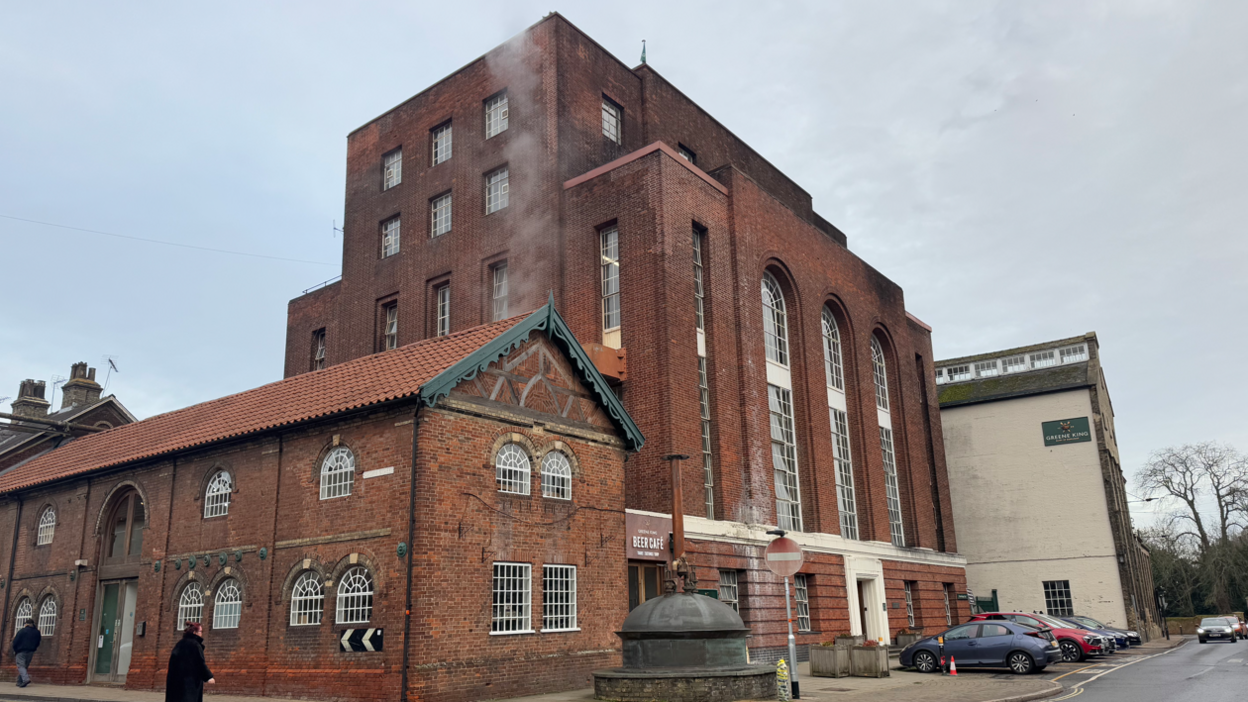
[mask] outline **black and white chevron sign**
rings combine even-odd
[[[383,629],[377,628],[370,628],[366,629],[348,629],[343,631],[340,641],[341,651],[348,652],[368,652],[383,651]]]

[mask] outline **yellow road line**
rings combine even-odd
[[[1052,680],[1056,681],[1068,676],[1096,667],[1100,665],[1100,663],[1090,665],[1080,669],[1069,672],[1052,679]]]

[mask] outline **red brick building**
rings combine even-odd
[[[643,443],[641,433],[551,304],[535,312],[416,343],[81,438],[0,474],[0,563],[1,631],[10,638],[25,619],[34,619],[45,636],[31,669],[35,682],[122,684],[131,689],[163,689],[168,656],[187,620],[203,621],[216,692],[360,700],[418,699],[457,701],[509,696],[586,685],[591,670],[619,664],[615,626],[627,613],[627,586],[620,561],[625,529],[624,462]],[[8,647],[0,653],[0,679],[15,678]]]
[[[703,581],[718,581],[721,598],[733,600],[754,632],[750,644],[757,660],[774,656],[785,643],[783,589],[758,560],[769,526],[788,528],[807,549],[808,565],[798,581],[803,646],[848,631],[886,640],[906,625],[933,629],[966,616],[964,559],[957,555],[932,365],[931,329],[907,313],[901,288],[849,251],[845,235],[813,211],[810,195],[644,63],[631,69],[556,13],[348,135],[343,277],[293,301],[289,307],[285,374],[292,377],[539,307],[550,294],[647,437],[647,447],[628,462],[627,503],[638,523],[646,514],[670,514],[670,469],[661,456],[682,453],[683,508]],[[653,548],[628,560],[633,604],[660,590],[653,563],[666,555]]]

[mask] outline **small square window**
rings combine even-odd
[[[485,115],[486,137],[488,139],[508,129],[508,98],[505,92],[485,101]]]
[[[387,190],[401,183],[402,173],[402,147],[393,150],[385,154],[383,158],[383,190]]]
[[[935,369],[935,379],[937,384],[944,384],[947,380],[944,369]]]
[[[1060,349],[1059,353],[1061,364],[1084,361],[1088,360],[1088,355],[1086,345],[1078,345]]]
[[[948,382],[956,382],[971,379],[971,370],[969,365],[961,365],[957,366],[949,367],[945,369],[948,377]]]
[[[981,362],[975,363],[975,371],[976,377],[983,378],[996,376],[1000,374],[996,359],[991,361]]]
[[[492,172],[486,176],[486,214],[490,214],[507,207],[509,203],[509,169],[505,167]]]
[[[1027,369],[1027,360],[1026,355],[1019,355],[1009,357],[1002,360],[1003,373],[1011,373],[1023,371]]]
[[[720,601],[731,606],[734,610],[739,612],[739,585],[738,572],[734,570],[719,570],[719,597]]]
[[[1072,616],[1074,612],[1070,585],[1068,580],[1061,581],[1042,581],[1047,613],[1052,616],[1063,617]]]
[[[682,144],[678,144],[678,154],[692,164],[696,164],[696,154],[690,149]]]
[[[449,122],[432,130],[432,165],[437,165],[450,159],[452,154],[452,126]]]
[[[451,231],[452,225],[452,193],[447,193],[431,200],[431,237],[437,237]]]
[[[602,129],[604,136],[618,144],[622,144],[622,108],[609,99],[604,96],[602,100]]]
[[[396,216],[389,219],[382,223],[382,259],[397,254],[400,250],[400,217]]]
[[[1056,353],[1053,350],[1035,353],[1030,355],[1032,369],[1036,369],[1053,366],[1057,364]]]

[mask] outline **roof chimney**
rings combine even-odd
[[[45,393],[45,381],[28,379],[20,383],[18,398],[11,402],[12,414],[28,417],[41,418],[47,415],[50,404],[44,397]]]
[[[86,361],[72,364],[70,378],[62,387],[63,400],[61,410],[76,406],[85,406],[94,403],[99,400],[102,390],[101,386],[95,382],[95,368],[88,368]]]

